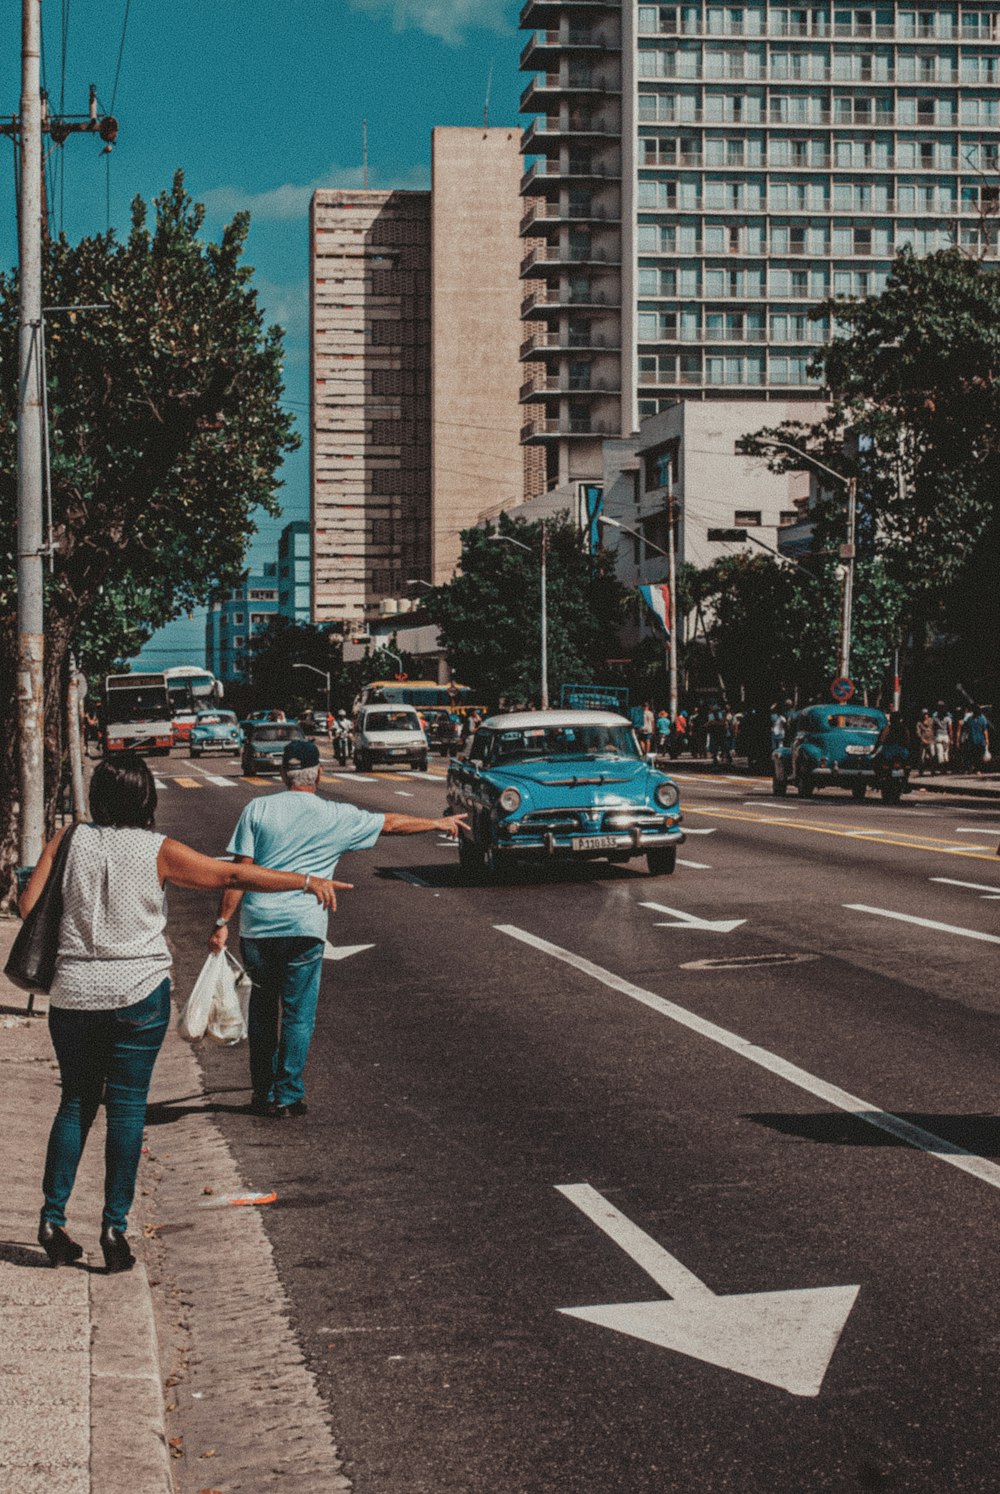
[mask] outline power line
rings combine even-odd
[[[131,0],[125,0],[122,28],[111,99],[109,111],[113,116],[125,46],[128,22],[131,4]]]

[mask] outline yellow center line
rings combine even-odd
[[[770,813],[766,816],[713,807],[709,808],[685,803],[683,811],[761,825],[776,825],[814,833],[867,841],[872,843],[933,852],[972,859],[997,860],[993,852],[971,850],[931,836],[914,836],[908,839],[894,838],[890,835],[842,829],[826,824],[795,820]],[[907,832],[896,832],[900,835]]]

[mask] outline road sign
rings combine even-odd
[[[845,704],[853,698],[855,691],[854,682],[845,676],[838,676],[831,683],[831,696],[838,703]]]

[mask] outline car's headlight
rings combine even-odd
[[[679,803],[679,791],[676,785],[669,780],[665,780],[657,785],[654,794],[657,803],[663,808],[673,808]]]
[[[502,791],[499,797],[499,803],[501,808],[507,813],[511,813],[517,810],[520,806],[523,798],[517,788],[509,787]]]

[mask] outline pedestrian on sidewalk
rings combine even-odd
[[[968,771],[982,777],[984,765],[991,760],[990,743],[991,724],[981,707],[977,703],[962,724],[962,747]]]
[[[920,712],[915,728],[919,749],[918,774],[922,777],[927,770],[933,771],[934,759],[934,738],[935,730],[934,723],[927,709],[923,708]]]
[[[227,943],[229,924],[241,902],[241,952],[252,983],[249,1011],[250,1113],[269,1118],[303,1115],[307,1109],[303,1076],[315,1023],[328,921],[322,908],[311,909],[296,898],[263,899],[231,887],[223,893],[210,948],[221,951]],[[437,819],[369,812],[353,805],[317,797],[320,756],[314,743],[302,740],[286,744],[281,769],[286,792],[257,797],[244,808],[227,848],[238,864],[258,861],[295,871],[332,876],[343,853],[372,848],[381,834],[407,834],[440,831],[454,838],[468,823],[460,816]]]
[[[940,700],[932,717],[933,731],[933,764],[932,771],[937,774],[947,773],[952,748],[953,730],[952,719],[944,702]]]
[[[132,751],[99,763],[89,786],[92,822],[64,828],[47,844],[19,902],[25,918],[43,891],[62,835],[73,829],[63,879],[63,905],[55,974],[49,994],[49,1028],[60,1070],[62,1095],[48,1141],[38,1239],[53,1266],[78,1260],[83,1248],[65,1232],[66,1211],[90,1127],[103,1100],[107,1114],[105,1194],[100,1243],[108,1273],[130,1270],[135,1261],[125,1237],[141,1152],[148,1085],[170,1019],[170,957],[165,938],[165,884],[207,890],[231,887],[306,901],[301,892],[311,893],[320,908],[335,907],[335,890],[348,885],[320,877],[216,860],[155,832],[156,787],[146,763]]]

